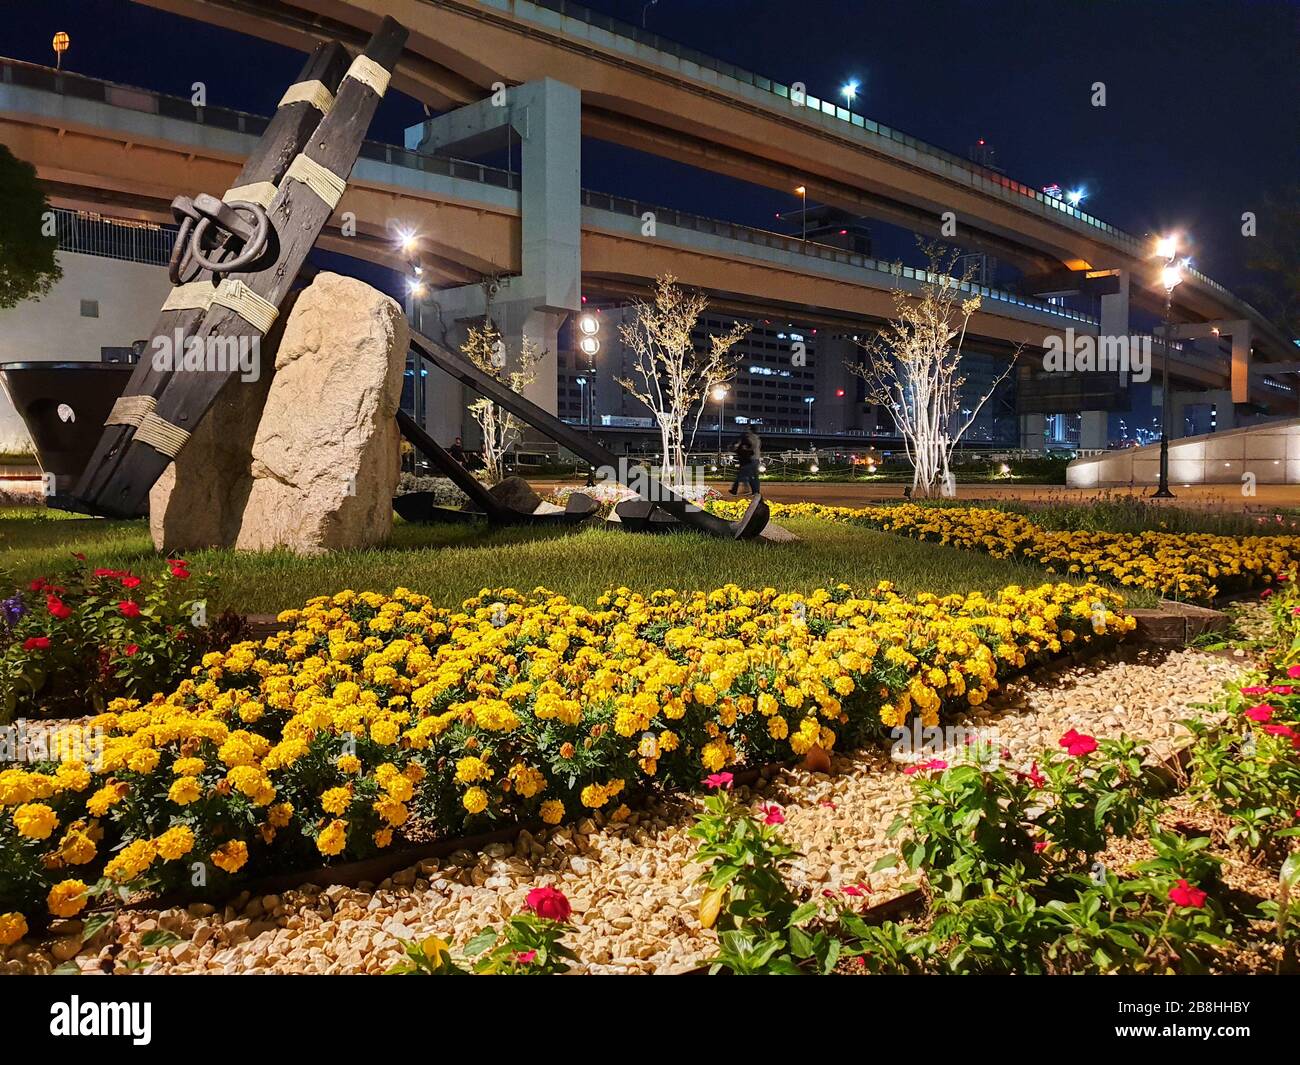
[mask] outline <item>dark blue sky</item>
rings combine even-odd
[[[1017,179],[1039,186],[1052,182],[1088,188],[1087,210],[1134,233],[1177,226],[1195,235],[1197,266],[1234,287],[1246,281],[1247,240],[1239,232],[1242,211],[1255,210],[1265,228],[1264,197],[1300,175],[1300,6],[1296,2],[1103,0],[983,0],[880,0],[874,3],[833,0],[659,0],[647,10],[649,29],[780,81],[804,81],[812,94],[832,98],[848,77],[862,83],[856,110],[961,155],[980,136],[997,146],[999,165]],[[188,96],[193,80],[206,82],[209,103],[268,114],[301,63],[301,54],[118,0],[0,0],[0,52],[17,58],[51,63],[50,38],[60,28],[73,36],[66,66],[81,73]],[[746,188],[599,144],[585,144],[584,185],[742,222],[770,226],[773,212],[795,206],[793,196]],[[400,143],[402,129],[422,115],[418,103],[395,95],[384,103],[371,136]],[[592,0],[591,7],[639,24],[644,0]],[[1106,82],[1107,107],[1090,106],[1091,85]]]

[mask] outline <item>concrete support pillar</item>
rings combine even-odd
[[[520,153],[521,274],[496,280],[490,292],[481,284],[436,292],[422,306],[423,332],[459,350],[469,326],[490,316],[504,339],[510,356],[515,359],[526,336],[544,353],[535,368],[534,381],[522,394],[552,414],[557,413],[557,333],[566,316],[581,309],[581,200],[580,177],[581,102],[579,89],[548,78],[524,84],[407,129],[406,147],[428,153],[456,151],[467,156],[516,144]],[[438,438],[470,435],[465,411],[473,396],[438,372],[429,376],[428,430]]]
[[[1045,450],[1045,416],[1041,414],[1023,414],[1019,416],[1020,428],[1020,448],[1028,450],[1041,451]]]
[[[1106,449],[1109,445],[1109,413],[1105,411],[1085,411],[1081,413],[1080,438],[1079,445],[1081,449],[1088,450]]]

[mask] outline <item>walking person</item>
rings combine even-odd
[[[736,477],[728,493],[736,496],[738,488],[742,481],[748,484],[752,495],[758,495],[760,490],[759,473],[761,458],[761,444],[759,438],[752,428],[747,428],[739,440],[734,450],[738,466]]]

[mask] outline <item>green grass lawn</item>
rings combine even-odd
[[[188,553],[193,572],[214,574],[213,608],[265,614],[301,604],[306,598],[346,588],[387,592],[402,584],[430,596],[440,605],[454,605],[485,587],[514,587],[523,591],[541,585],[589,604],[606,587],[624,585],[643,592],[666,587],[684,591],[714,588],[730,581],[748,587],[803,591],[843,581],[858,589],[888,578],[904,593],[992,591],[1009,584],[1031,585],[1061,579],[1032,564],[1007,561],[890,534],[802,518],[785,524],[803,540],[793,544],[723,541],[699,534],[639,535],[597,528],[580,531],[521,529],[484,530],[473,526],[419,526],[399,523],[389,544],[380,549],[302,558],[286,552],[254,554],[217,550]],[[94,565],[141,570],[157,562],[144,524],[72,517],[30,510],[0,512],[0,568],[19,582],[52,572],[77,551]],[[1150,600],[1131,596],[1132,605],[1146,605]]]

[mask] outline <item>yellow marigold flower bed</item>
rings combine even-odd
[[[726,767],[763,764],[870,739],[916,713],[925,725],[937,724],[946,709],[984,701],[1006,675],[1072,647],[1119,638],[1134,626],[1117,593],[1097,585],[1048,584],[984,595],[902,598],[886,582],[860,596],[844,585],[802,596],[730,586],[698,593],[609,591],[589,608],[547,591],[486,590],[453,612],[403,588],[389,596],[345,591],[282,614],[279,634],[209,655],[175,691],[143,703],[119,698],[90,723],[104,734],[93,766],[44,764],[0,771],[0,930],[13,937],[26,917],[66,916],[103,891],[131,887],[223,891],[232,877],[363,857],[392,844],[411,817],[448,835],[532,817],[553,824],[594,809],[626,817],[626,796],[649,787],[688,788]]]
[[[982,550],[997,558],[1021,558],[1043,565],[1049,572],[1076,578],[1096,578],[1183,601],[1208,603],[1221,593],[1233,593],[1266,583],[1277,573],[1293,572],[1300,559],[1300,536],[1233,536],[1205,533],[1174,533],[1154,531],[1132,534],[1097,531],[1048,530],[1034,523],[1031,517],[989,508],[967,507],[930,507],[912,504],[851,508],[810,503],[786,504],[771,504],[773,517],[803,516],[865,526],[963,549]],[[744,508],[729,500],[710,508],[733,516]]]

